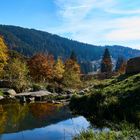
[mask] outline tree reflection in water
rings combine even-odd
[[[35,129],[33,128],[38,128],[49,125],[49,124],[58,122],[62,120],[67,119],[71,117],[71,115],[67,107],[61,106],[62,105],[57,105],[45,103],[35,103],[22,105],[18,103],[14,103],[10,104],[0,105],[1,106],[0,113],[0,134],[7,133],[11,133],[20,131],[24,130]]]
[[[58,105],[50,104],[36,103],[31,104],[29,105],[30,111],[35,118],[41,120],[46,119],[46,117],[48,117],[52,116],[55,112],[59,111],[59,109],[63,106]]]

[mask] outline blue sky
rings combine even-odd
[[[112,45],[117,44],[131,47],[135,48],[140,49],[140,0],[0,0],[0,24],[15,25],[29,28],[33,28],[42,30],[57,34],[68,38],[80,41],[97,45]]]

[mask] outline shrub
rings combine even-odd
[[[33,84],[32,87],[33,91],[37,91],[45,89],[44,88],[42,85],[38,84]]]
[[[0,89],[0,96],[3,96],[4,95],[2,91]]]

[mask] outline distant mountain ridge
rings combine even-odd
[[[101,57],[105,48],[105,47],[109,48],[111,54],[113,58],[117,59],[119,55],[120,56],[124,56],[127,59],[138,56],[140,56],[140,50],[133,49],[126,47],[114,45],[115,46],[100,46],[92,45],[75,41],[46,32],[33,29],[29,29],[15,26],[1,25],[0,26],[0,33],[4,38],[6,43],[10,49],[15,50],[21,53],[26,56],[31,56],[39,52],[43,52],[53,54],[56,59],[59,55],[60,56],[64,59],[65,59],[69,57],[72,50],[75,51],[79,61],[90,61],[99,60]]]

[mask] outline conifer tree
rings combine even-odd
[[[112,72],[112,63],[110,54],[108,48],[106,48],[104,53],[103,56],[101,64],[101,72],[105,72],[108,73]]]
[[[124,61],[124,58],[120,56],[121,57],[118,57],[116,64],[115,71],[117,72],[120,68]]]
[[[115,71],[121,73],[125,73],[126,67],[126,63],[127,63],[125,59],[122,57],[118,57],[116,65]]]
[[[77,61],[77,57],[74,51],[72,51],[70,57],[71,60],[76,61]]]

